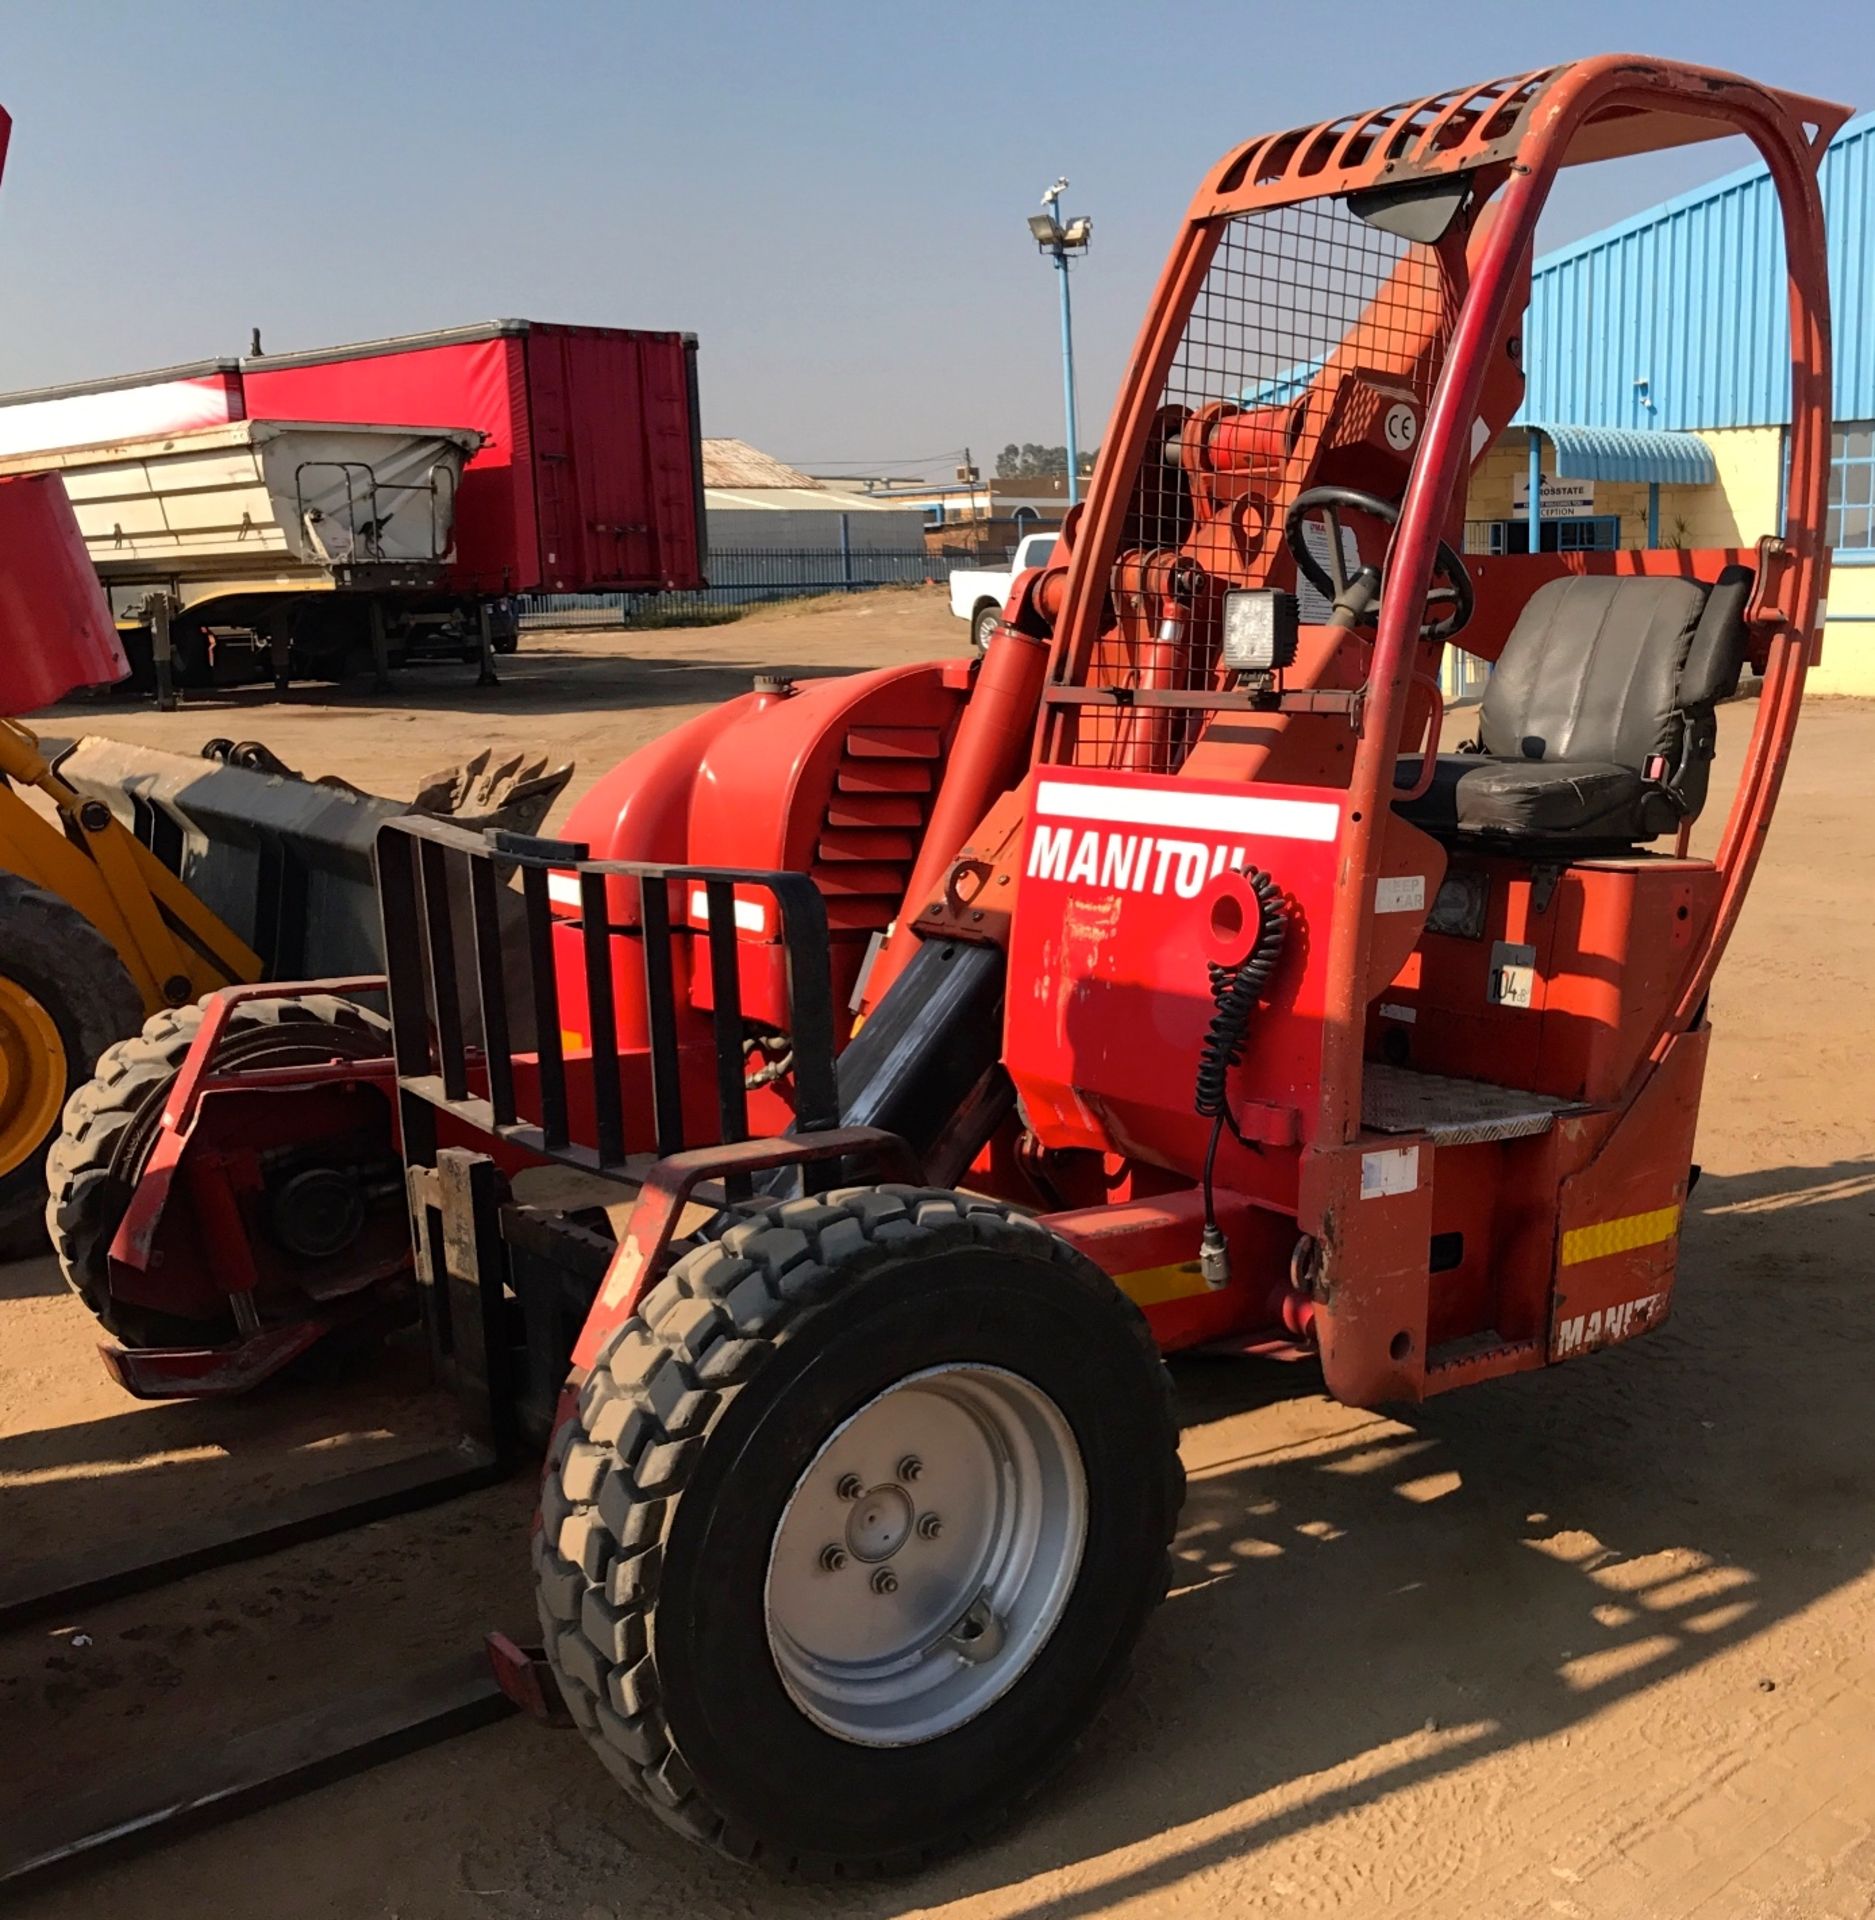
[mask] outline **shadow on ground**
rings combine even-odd
[[[82,1339],[59,1339],[58,1364],[99,1371],[98,1414],[0,1435],[0,1493],[7,1517],[8,1549],[0,1578],[0,1595],[9,1600],[37,1591],[34,1563],[61,1564],[89,1551],[114,1564],[145,1536],[175,1550],[209,1520],[239,1512],[259,1523],[281,1492],[399,1460],[454,1438],[461,1426],[450,1400],[430,1390],[429,1360],[412,1333],[388,1342],[316,1350],[255,1394],[224,1400],[138,1401],[102,1381],[103,1367],[87,1315]],[[0,1298],[61,1291],[54,1263],[49,1259],[0,1268]],[[55,1285],[42,1284],[34,1270],[52,1273]]]
[[[1100,1739],[1062,1789],[1116,1850],[1436,1728],[1443,1738],[1287,1810],[1022,1910],[1062,1920],[1136,1898],[1361,1802],[1525,1741],[1543,1738],[1752,1637],[1875,1566],[1874,1300],[1868,1251],[1875,1222],[1875,1160],[1702,1181],[1690,1213],[1673,1321],[1652,1339],[1563,1368],[1458,1394],[1291,1456],[1226,1465],[1195,1479],[1178,1546],[1180,1581]],[[1058,1865],[1048,1811],[997,1852],[999,1881]],[[1184,1368],[1187,1401],[1218,1411],[1229,1383]]]

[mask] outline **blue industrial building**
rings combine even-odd
[[[1748,543],[1781,523],[1784,433],[1789,419],[1789,338],[1781,223],[1775,195],[1763,165],[1750,165],[1546,255],[1536,262],[1524,344],[1526,399],[1513,427],[1477,470],[1468,509],[1468,543],[1492,551],[1595,547]],[[1835,426],[1829,535],[1835,551],[1823,669],[1814,685],[1875,693],[1875,114],[1863,114],[1845,125],[1825,155],[1821,176],[1830,251]]]

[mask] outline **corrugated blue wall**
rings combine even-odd
[[[1670,430],[1783,424],[1789,417],[1789,352],[1781,222],[1768,175],[1756,164],[1538,259],[1525,338],[1528,387],[1520,419]],[[1832,279],[1835,417],[1839,420],[1875,419],[1875,113],[1852,120],[1831,145],[1821,170]]]

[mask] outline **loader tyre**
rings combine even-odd
[[[137,1027],[144,1011],[138,991],[109,941],[85,916],[60,897],[33,886],[17,875],[0,874],[0,1259],[19,1258],[43,1250],[47,1155],[60,1130],[60,1113],[74,1088],[85,1084],[100,1053]]]
[[[1184,1491],[1168,1380],[1141,1314],[1094,1264],[1063,1240],[1000,1205],[954,1192],[884,1185],[771,1204],[688,1252],[604,1344],[550,1446],[533,1553],[544,1642],[571,1714],[610,1771],[665,1822],[739,1860],[813,1877],[904,1871],[980,1837],[1016,1810],[1068,1756],[1113,1687],[1167,1581],[1168,1549]]]
[[[62,1130],[48,1155],[45,1219],[65,1280],[110,1332],[129,1346],[159,1346],[227,1336],[232,1324],[210,1323],[114,1301],[109,1291],[108,1253],[155,1139],[165,1102],[203,1020],[203,1007],[193,1005],[157,1013],[141,1029],[103,1052],[89,1081],[78,1088],[66,1106]],[[217,1060],[226,1065],[288,1067],[338,1057],[369,1059],[389,1051],[389,1025],[381,1015],[332,995],[241,1002],[230,1014]]]

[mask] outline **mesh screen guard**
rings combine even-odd
[[[1226,218],[1174,353],[1131,490],[1099,633],[1069,684],[1133,694],[1193,695],[1225,686],[1219,660],[1223,593],[1234,587],[1295,584],[1295,567],[1283,540],[1284,515],[1298,493],[1329,481],[1399,500],[1464,291],[1464,220],[1436,247],[1396,237],[1360,219],[1343,200],[1325,198]],[[1205,722],[1205,708],[1075,704],[1066,709],[1061,757],[1075,765],[1160,773],[1176,770]],[[1362,559],[1379,564],[1385,527],[1361,526]]]

